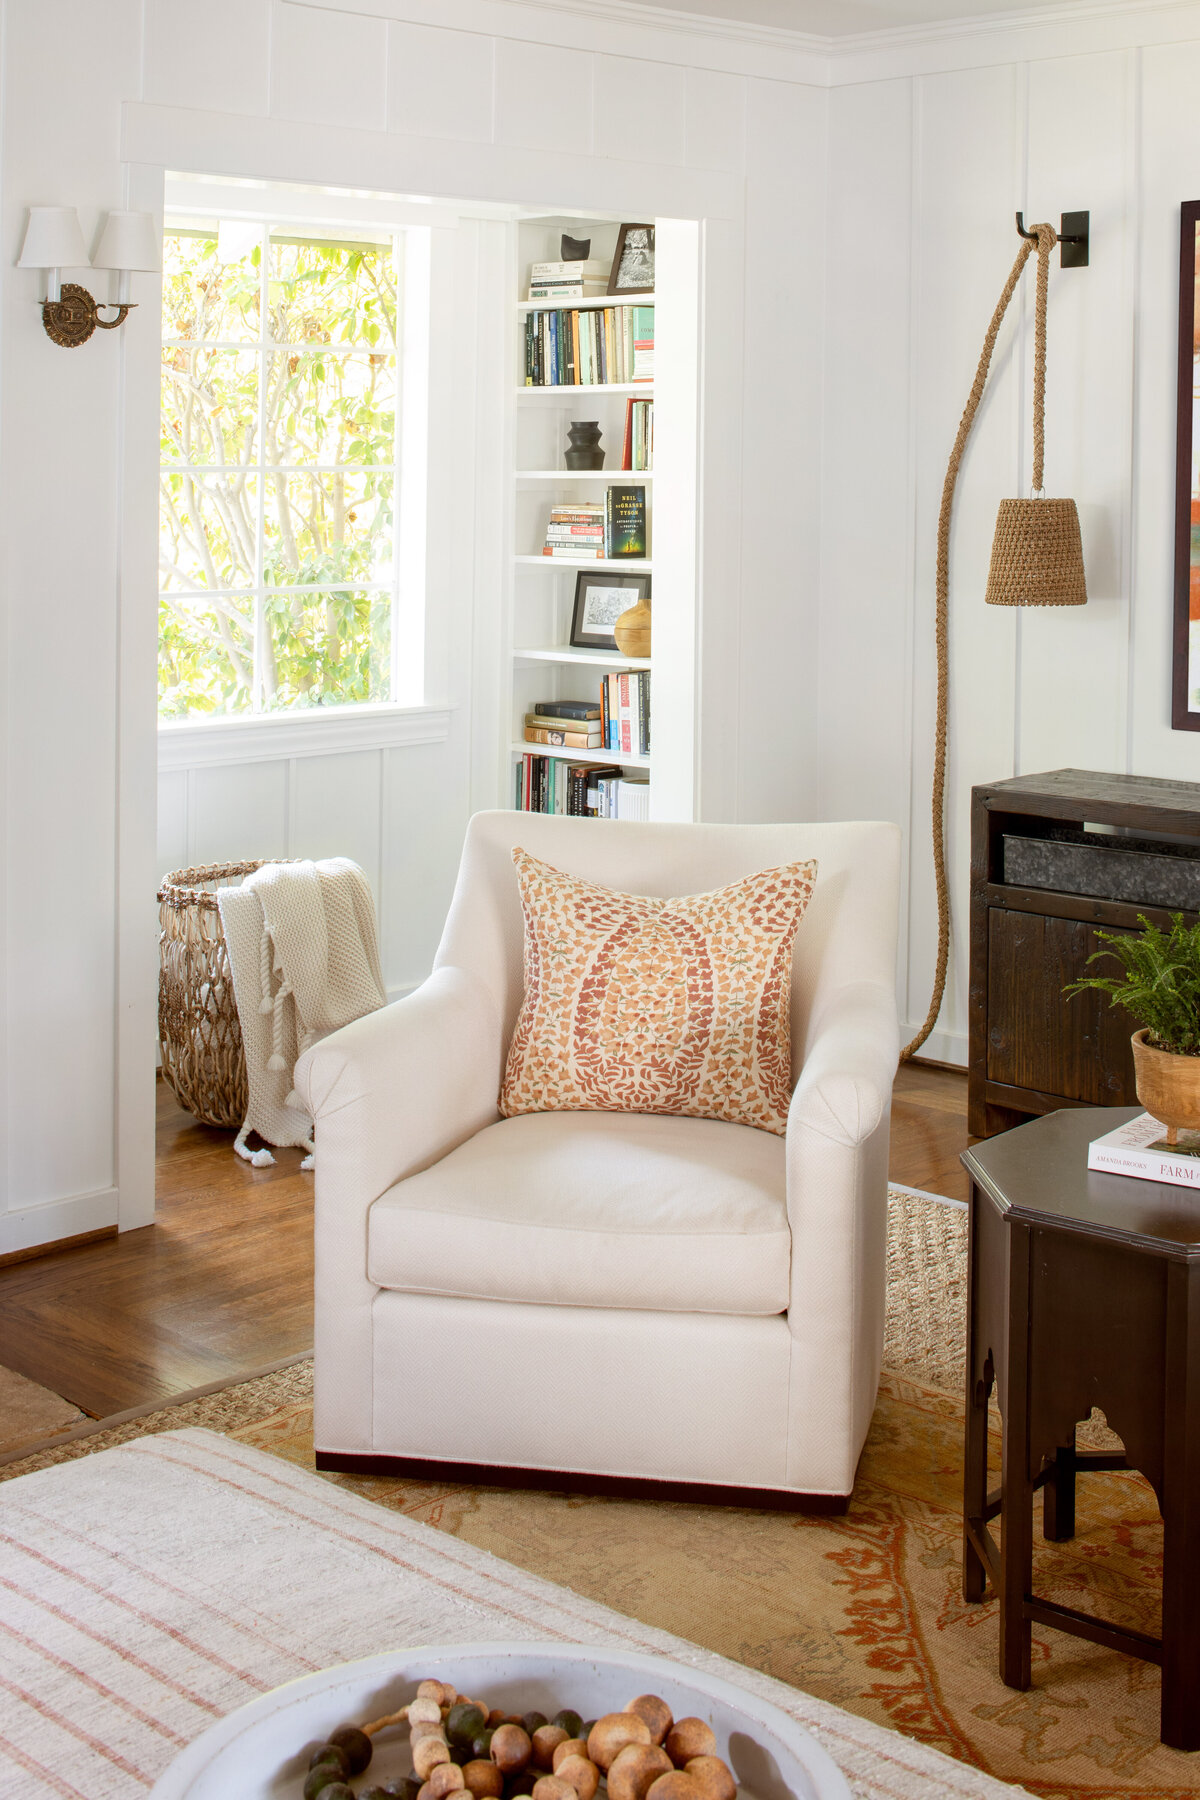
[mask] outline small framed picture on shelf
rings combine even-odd
[[[649,224],[622,224],[619,228],[617,243],[608,285],[609,295],[648,293],[653,291],[655,279],[655,227]]]
[[[618,619],[639,599],[649,597],[651,578],[648,574],[617,574],[601,571],[580,570],[577,575],[573,614],[569,642],[571,647],[617,651],[614,628]]]

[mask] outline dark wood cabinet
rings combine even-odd
[[[1061,769],[989,784],[973,789],[969,1030],[969,1129],[974,1136],[991,1136],[1036,1115],[1064,1107],[1136,1104],[1130,1037],[1135,1025],[1124,1009],[1111,1007],[1106,995],[1092,991],[1065,998],[1062,989],[1084,972],[1091,952],[1103,948],[1095,932],[1137,930],[1139,914],[1164,927],[1177,909],[1194,923],[1197,912],[1144,900],[1058,890],[1006,880],[1006,843],[1067,838],[1089,828],[1121,839],[1123,887],[1137,891],[1138,856],[1145,858],[1147,896],[1156,891],[1152,870],[1161,869],[1161,855],[1200,851],[1200,784]]]

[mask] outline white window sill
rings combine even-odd
[[[160,724],[158,731],[158,769],[163,771],[341,753],[364,749],[400,747],[444,741],[449,734],[451,707],[425,705],[412,707],[372,706],[319,709],[195,723]]]

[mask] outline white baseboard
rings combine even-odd
[[[968,1039],[965,1033],[935,1028],[917,1053],[918,1058],[947,1064],[965,1069],[968,1062]],[[901,1025],[901,1042],[907,1044],[920,1028],[919,1024],[910,1023]]]
[[[0,1215],[0,1256],[34,1248],[118,1224],[118,1191],[114,1186],[92,1193],[65,1197]]]

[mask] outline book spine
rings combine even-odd
[[[622,451],[622,470],[633,470],[636,466],[634,451],[634,440],[635,436],[634,417],[635,401],[631,398],[626,401]]]
[[[572,311],[565,314],[566,374],[566,385],[573,385],[577,384],[578,350],[578,312]]]
[[[632,754],[632,731],[629,677],[625,672],[618,676],[619,706],[619,721],[620,725],[618,747],[624,754]]]
[[[543,546],[541,554],[545,557],[591,560],[602,560],[604,555],[603,546],[592,548],[584,545],[572,546],[547,544]]]
[[[566,731],[552,728],[525,726],[524,731],[524,741],[531,743],[563,747],[573,749],[598,749],[603,748],[599,733]]]

